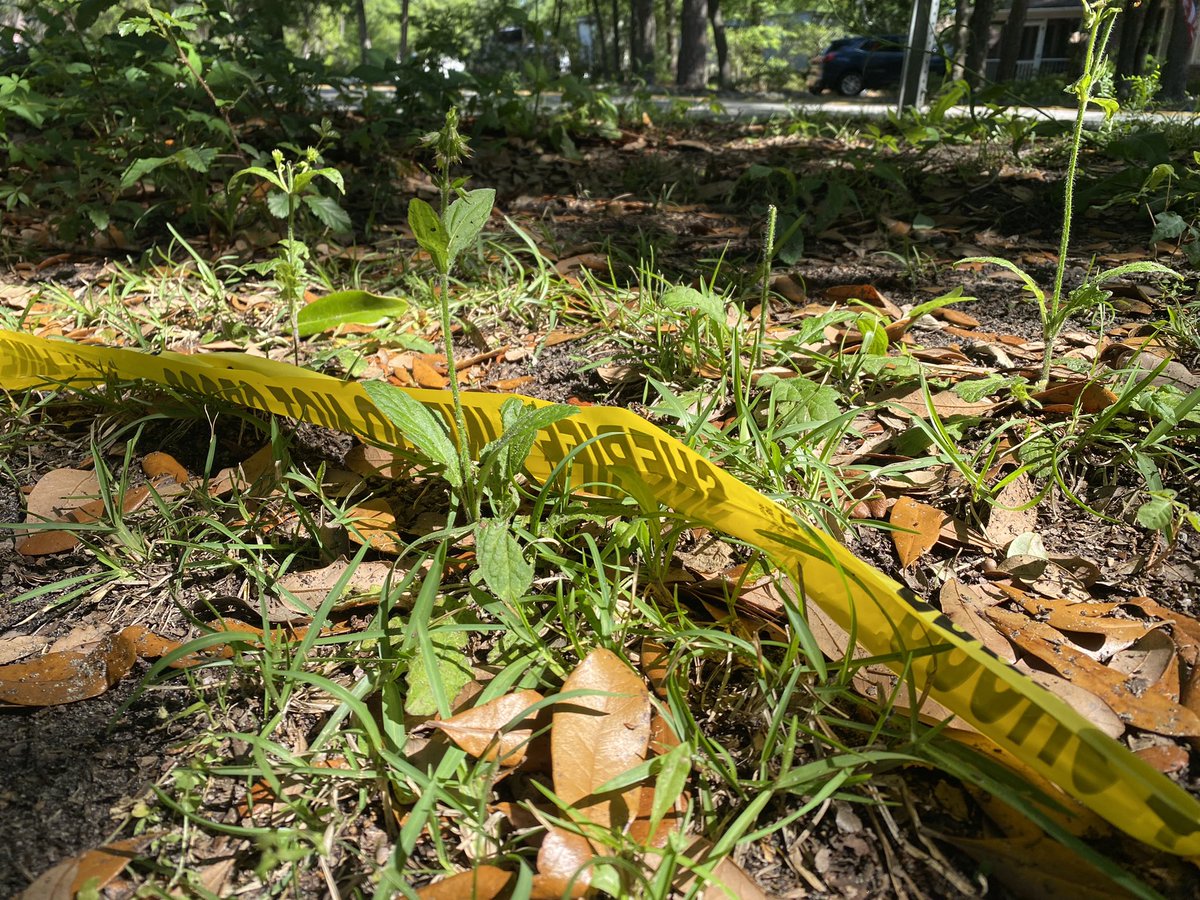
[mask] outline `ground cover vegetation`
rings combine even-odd
[[[1194,796],[1200,721],[1200,623],[1193,617],[1198,563],[1200,156],[1190,120],[1116,117],[1094,131],[1014,116],[952,78],[926,110],[879,120],[695,121],[640,90],[617,95],[531,67],[520,76],[440,72],[421,42],[472,33],[413,17],[413,63],[359,58],[382,69],[390,90],[370,90],[278,42],[283,28],[322,33],[322,4],[271,4],[279,19],[226,5],[156,5],[27,3],[26,44],[0,73],[0,151],[4,157],[0,328],[32,335],[208,358],[238,351],[358,382],[408,442],[386,445],[231,402],[221,391],[133,380],[6,391],[0,432],[2,756],[0,890],[32,896],[872,896],[1195,895],[1195,870],[1105,822],[904,685],[905,660],[868,653],[759,548],[665,505],[615,460],[566,491],[585,446],[543,480],[529,474],[538,436],[611,406],[632,410],[880,569]],[[1116,7],[1097,4],[1070,102],[1111,110],[1119,104],[1102,56]],[[551,402],[504,401],[483,429],[472,398],[502,392]],[[974,116],[949,118],[950,104],[974,96]]]

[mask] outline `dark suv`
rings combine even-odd
[[[882,88],[898,85],[901,79],[905,50],[905,38],[895,35],[835,39],[817,61],[820,65],[820,75],[810,88],[815,94],[827,89],[835,89],[844,96],[855,96],[865,88]],[[945,65],[941,56],[932,55],[929,62],[931,72],[940,72]]]

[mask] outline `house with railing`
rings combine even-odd
[[[1025,80],[1042,75],[1056,74],[1068,71],[1078,41],[1081,21],[1081,3],[1068,0],[1030,0],[1022,32],[1016,72],[1016,80]],[[1005,3],[997,11],[992,23],[986,67],[986,74],[989,79],[996,77],[999,62],[1001,32],[1008,19],[1011,3]]]

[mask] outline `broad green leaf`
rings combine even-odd
[[[448,265],[452,265],[460,252],[476,240],[487,221],[493,208],[495,193],[494,189],[479,189],[468,192],[451,203],[446,213],[445,229],[447,233],[447,253]]]
[[[820,424],[836,418],[841,412],[838,406],[838,394],[834,389],[803,377],[783,379],[768,374],[760,380],[760,384],[769,390],[779,420],[788,424]]]
[[[430,254],[439,272],[449,272],[448,240],[446,232],[437,214],[427,202],[419,198],[415,198],[409,202],[408,213],[408,223],[419,245]]]
[[[171,161],[171,157],[147,157],[134,160],[122,175],[120,184],[122,188],[127,188],[136,183],[152,171]]]
[[[282,219],[287,219],[289,214],[290,195],[284,191],[274,190],[268,193],[266,200],[268,211],[277,218]]]
[[[1162,532],[1169,530],[1172,524],[1174,515],[1174,504],[1167,494],[1172,492],[1156,492],[1149,500],[1138,508],[1136,515],[1136,522],[1143,527]]]
[[[481,469],[490,464],[495,465],[494,479],[502,483],[510,481],[523,467],[538,433],[549,426],[578,412],[577,408],[561,404],[538,407],[525,404],[514,398],[505,401],[501,409],[503,432],[500,437],[485,447],[481,454]]]
[[[440,713],[439,696],[445,700],[447,708],[461,690],[474,679],[469,656],[464,652],[469,644],[470,634],[465,630],[437,626],[429,628],[428,641],[419,642],[417,652],[410,661],[406,677],[408,688],[404,706],[405,713],[410,716],[426,718]],[[463,613],[455,614],[455,621],[463,617]]]
[[[1007,549],[1007,557],[1025,556],[1034,557],[1040,559],[1048,559],[1048,555],[1042,538],[1036,532],[1024,532],[1013,539]]]
[[[174,155],[175,159],[184,166],[196,172],[207,173],[218,154],[218,149],[210,147],[204,147],[196,148],[186,147]]]
[[[887,354],[889,342],[885,324],[882,318],[872,313],[861,314],[857,319],[856,325],[862,336],[861,348],[860,352],[869,355],[883,356]]]
[[[687,286],[672,286],[661,295],[660,302],[664,307],[675,310],[696,310],[718,325],[724,324],[726,320],[725,306],[721,299],[712,295]]]
[[[1110,119],[1119,111],[1120,107],[1119,103],[1116,99],[1104,97],[1089,97],[1087,102],[1093,103],[1100,107],[1103,111],[1106,119]]]
[[[251,166],[238,171],[231,180],[235,180],[252,175],[262,179],[280,191],[287,191],[277,174],[259,166]]]
[[[1187,228],[1187,222],[1175,212],[1162,212],[1155,217],[1155,226],[1150,239],[1151,244],[1166,240],[1172,240],[1181,236]]]
[[[500,599],[514,605],[527,595],[533,583],[533,566],[525,560],[521,547],[512,533],[510,523],[504,520],[490,519],[481,519],[475,527],[476,551],[480,576],[489,589]]]
[[[993,373],[978,379],[961,381],[951,386],[954,393],[963,400],[969,403],[974,403],[994,394],[1011,383],[1013,378]]]
[[[400,431],[409,442],[432,462],[442,467],[445,479],[454,487],[460,487],[463,482],[457,451],[442,420],[403,390],[381,381],[362,382],[363,389],[379,409]]]
[[[352,231],[352,227],[350,217],[334,199],[322,195],[310,194],[302,198],[303,202],[321,223],[336,233],[345,234]]]
[[[304,337],[330,330],[345,324],[378,325],[404,314],[409,308],[408,301],[399,297],[383,296],[360,290],[346,290],[328,294],[303,307],[298,313],[299,334]]]
[[[94,207],[88,206],[85,211],[95,228],[99,231],[103,231],[108,228],[110,221],[110,214],[105,210]]]

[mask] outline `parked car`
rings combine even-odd
[[[874,37],[853,37],[834,40],[823,54],[815,60],[819,65],[819,75],[811,87],[812,92],[818,94],[827,89],[833,89],[845,96],[855,96],[867,88],[885,88],[899,85],[902,75],[906,38],[895,35]],[[931,74],[944,71],[945,61],[941,56],[932,54],[929,63]]]

